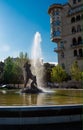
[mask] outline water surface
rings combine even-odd
[[[82,96],[83,90],[59,90],[55,89],[55,90],[52,91],[54,92],[49,92],[37,94],[24,94],[20,93],[20,90],[0,90],[0,106],[30,106],[37,105],[35,106],[48,105],[58,105],[73,104],[82,104],[83,102]]]

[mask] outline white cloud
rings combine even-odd
[[[3,44],[1,45],[0,46],[0,52],[6,52],[10,51],[10,46],[7,44]]]

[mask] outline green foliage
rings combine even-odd
[[[81,72],[82,80],[83,82],[83,72]]]
[[[15,58],[8,57],[5,61],[4,64],[4,68],[0,62],[0,81],[1,81],[3,77],[3,82],[7,84],[16,84],[23,83],[23,67],[26,61],[27,62],[28,61],[29,63],[29,59],[27,53],[23,54],[23,52],[20,52],[19,57]],[[3,71],[3,76],[2,73],[2,69]]]
[[[2,62],[0,62],[0,85],[3,81],[3,75],[4,67],[4,63]]]
[[[20,65],[19,67],[14,61],[13,70],[13,81],[12,82],[13,84],[17,83],[18,84],[23,82],[23,72],[21,68],[20,69]]]
[[[13,62],[12,58],[8,57],[5,62],[4,69],[4,82],[8,83],[12,83],[11,82],[13,78]]]
[[[19,59],[18,57],[16,61],[18,65],[22,68],[23,68],[24,64],[28,61],[29,62],[28,54],[26,53],[20,52],[19,57]]]
[[[44,69],[45,73],[44,80],[47,82],[51,82],[51,74],[52,68],[55,66],[48,63],[45,63],[44,65]]]
[[[70,71],[72,79],[76,80],[77,81],[81,80],[82,75],[79,67],[77,61],[75,61],[71,66]]]
[[[54,82],[58,82],[59,83],[64,81],[65,79],[66,81],[67,75],[67,74],[65,70],[59,65],[56,66],[52,68],[51,77],[51,81]]]

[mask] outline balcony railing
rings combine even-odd
[[[76,13],[81,12],[83,9],[83,5],[82,5],[80,6],[79,6],[75,8],[73,8],[69,10],[68,15],[72,15]]]
[[[83,43],[81,41],[78,45],[78,43],[74,44],[71,44],[71,48],[74,48],[83,47]]]
[[[55,36],[51,35],[51,41],[54,42],[58,43],[61,39],[61,36]]]
[[[83,56],[82,55],[78,55],[77,58],[77,60],[83,60]]]
[[[65,47],[64,49],[64,45],[63,47],[55,48],[54,47],[54,52],[60,53],[58,52],[64,51]]]

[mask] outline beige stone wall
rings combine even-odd
[[[78,0],[76,0],[76,4],[73,4],[73,0],[68,0],[70,5],[73,7],[80,6],[78,5],[82,4],[83,1],[81,0],[81,2],[78,2]]]
[[[78,61],[78,64],[81,70],[82,70],[83,66],[82,68],[82,62],[83,58],[74,57],[74,50],[76,49],[71,47],[72,41],[72,40],[74,37],[77,38],[80,36],[82,37],[82,32],[77,32],[79,33],[72,34],[72,28],[74,25],[77,29],[77,25],[82,25],[82,20],[79,21],[74,23],[71,23],[71,19],[74,15],[76,18],[76,15],[80,15],[81,13],[82,12],[77,13],[72,16],[68,16],[68,14],[67,14],[69,9],[71,8],[67,5],[63,7],[62,14],[62,39],[58,44],[58,49],[60,46],[60,42],[62,41],[64,42],[65,40],[64,47],[64,51],[63,49],[64,54],[64,58],[61,57],[61,52],[58,53],[58,56],[59,60],[58,60],[60,65],[62,65],[64,63],[66,71],[69,73],[70,73],[70,68],[73,62],[76,60]],[[77,47],[76,46],[77,51],[79,51],[79,47]],[[81,49],[82,47],[82,46],[80,47]]]
[[[74,56],[74,50],[76,49],[78,54],[79,50],[80,49],[82,49],[83,48],[81,44],[81,46],[76,46],[75,48],[71,47],[72,43],[72,39],[75,37],[77,41],[78,37],[82,37],[83,39],[82,32],[83,34],[83,29],[82,25],[83,21],[83,18],[80,20],[73,23],[71,23],[72,16],[73,17],[77,18],[76,17],[77,15],[81,15],[82,17],[83,13],[82,15],[82,10],[79,11],[79,7],[83,6],[82,3],[82,0],[81,1],[81,2],[78,2],[78,0],[76,0],[76,2],[74,5],[73,0],[69,0],[69,3],[64,5],[63,6],[61,10],[61,15],[60,13],[61,21],[61,40],[57,38],[58,39],[56,42],[56,39],[52,41],[57,43],[57,51],[54,51],[58,53],[58,63],[61,65],[63,65],[64,63],[66,71],[69,73],[70,73],[70,68],[72,64],[74,61],[78,61],[78,64],[81,70],[82,70],[83,66],[82,62],[83,58],[83,57]],[[77,31],[77,26],[80,25],[81,25],[82,29],[82,31],[81,32],[77,32],[72,34],[72,27],[74,26],[76,29]],[[64,48],[61,48],[61,42],[65,43],[64,44]],[[70,13],[70,14],[68,13],[69,11],[72,12],[73,9],[74,11],[74,13]],[[64,58],[62,55],[64,52]],[[52,11],[52,6],[51,9]],[[77,10],[78,8],[78,12]]]

